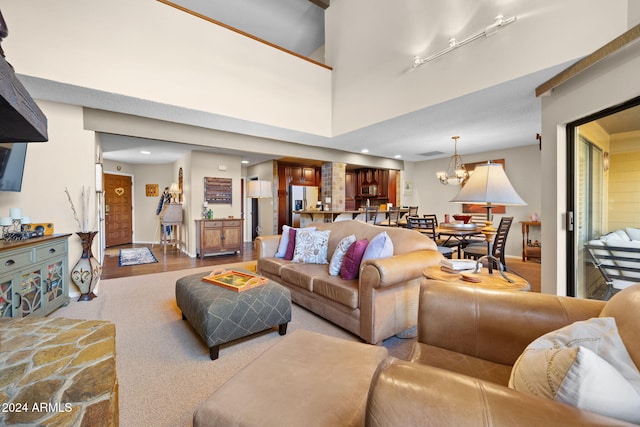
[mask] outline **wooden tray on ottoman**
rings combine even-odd
[[[267,278],[250,273],[233,270],[218,269],[211,272],[208,276],[204,276],[201,280],[236,292],[241,292],[261,286],[268,282]]]

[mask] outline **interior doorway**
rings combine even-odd
[[[132,183],[132,177],[127,175],[119,175],[104,173],[105,227],[105,246],[108,247],[131,243],[133,242],[132,233],[132,192],[133,188]]]
[[[611,232],[629,227],[640,228],[640,172],[640,122],[640,97],[639,97],[567,125],[567,181],[568,185],[567,246],[567,295],[585,298],[600,298],[603,294],[603,278],[593,265],[584,245],[589,241]]]

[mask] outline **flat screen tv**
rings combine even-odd
[[[21,191],[22,182],[27,150],[27,143],[0,143],[0,191],[12,191],[17,192]]]

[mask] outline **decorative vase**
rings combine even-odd
[[[71,271],[71,279],[79,289],[81,293],[78,301],[89,301],[97,297],[93,292],[94,287],[101,275],[102,267],[98,260],[92,255],[92,243],[94,238],[98,232],[94,231],[91,232],[81,232],[75,233],[81,238],[82,254],[80,258]]]

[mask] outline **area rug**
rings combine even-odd
[[[145,247],[143,248],[129,248],[120,250],[119,259],[119,266],[125,266],[145,264],[153,263],[157,263],[157,260],[149,248]]]

